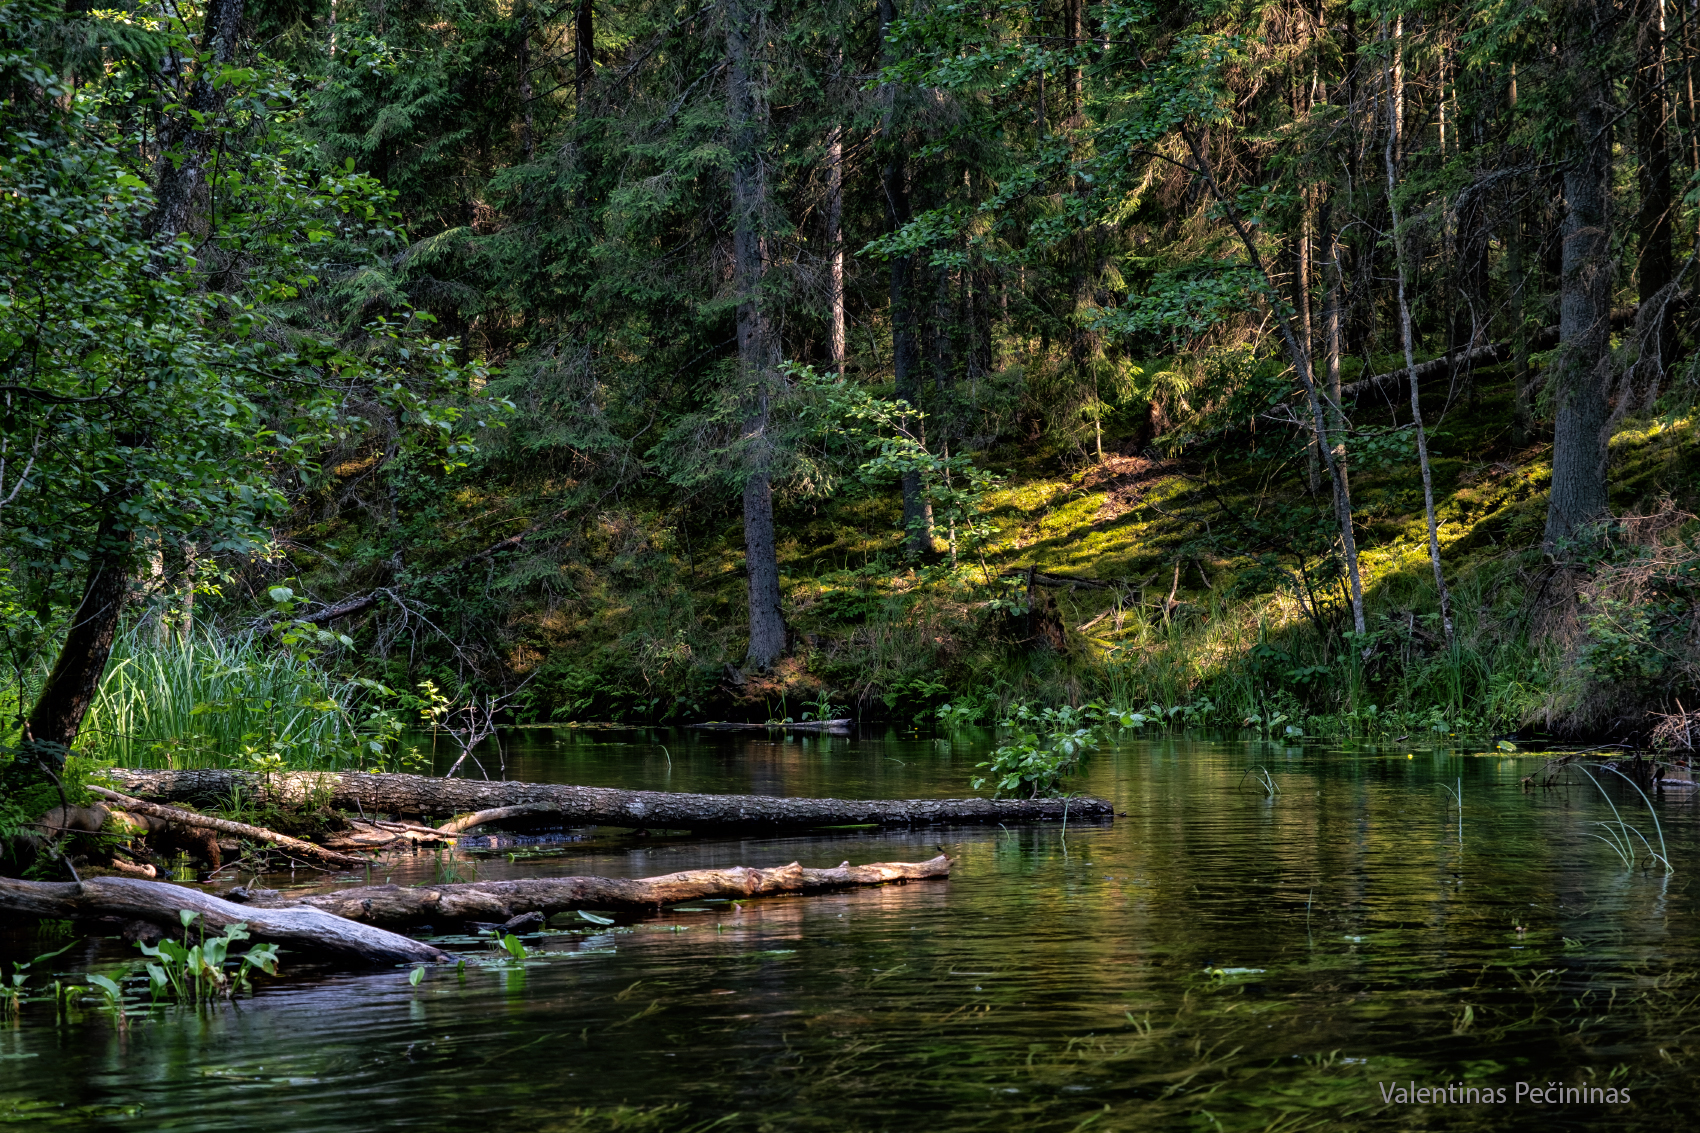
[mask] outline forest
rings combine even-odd
[[[1659,1],[1535,4],[1010,2],[826,4],[253,3],[117,7],[7,0],[4,13],[4,416],[0,418],[0,583],[11,744],[136,766],[401,767],[401,733],[422,723],[858,719],[922,725],[993,723],[1017,707],[1103,705],[1163,723],[1293,735],[1456,734],[1606,738],[1688,747],[1698,705],[1694,287],[1700,195],[1695,12]]]
[[[1680,880],[1700,852],[1693,756],[1700,715],[1700,0],[812,0],[0,0],[0,1125],[67,1128],[630,1130],[1318,1130],[1680,1128],[1691,1122],[1700,905]]]

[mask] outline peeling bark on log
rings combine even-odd
[[[444,779],[402,774],[328,773],[261,774],[212,770],[114,770],[107,777],[125,792],[168,801],[215,802],[237,789],[256,801],[295,806],[309,800],[345,809],[396,815],[460,814],[530,805],[558,814],[564,825],[605,825],[630,828],[706,831],[802,829],[852,825],[917,826],[940,824],[983,824],[1062,821],[1081,822],[1110,819],[1114,812],[1110,802],[1093,798],[1027,800],[955,799],[925,800],[854,800],[670,793],[517,782]]]
[[[446,961],[451,958],[432,945],[309,906],[251,908],[187,887],[139,879],[102,877],[80,882],[49,883],[0,878],[0,911],[8,915],[60,919],[114,917],[149,922],[177,934],[181,929],[179,910],[197,911],[209,932],[220,932],[230,924],[245,923],[252,938],[358,964],[375,965]]]
[[[286,852],[300,855],[328,865],[340,868],[361,868],[368,864],[367,860],[331,851],[317,845],[260,827],[150,803],[90,784],[87,789],[122,806],[126,810],[155,817],[165,822],[214,830],[271,844]]]
[[[390,885],[364,887],[302,897],[265,890],[233,889],[225,899],[182,886],[128,878],[91,878],[82,882],[44,883],[0,877],[0,914],[57,919],[117,918],[157,925],[175,934],[180,928],[179,910],[198,911],[207,930],[218,933],[231,924],[245,923],[251,937],[351,963],[374,965],[448,961],[450,957],[431,945],[379,927],[462,921],[498,923],[582,908],[643,910],[681,901],[809,893],[949,877],[950,859],[942,854],[930,860],[806,869],[795,862],[768,870],[745,867],[690,871],[637,880],[577,877],[407,887]]]
[[[346,889],[302,898],[261,891],[250,898],[258,908],[305,905],[354,921],[387,926],[464,921],[498,923],[531,913],[547,916],[574,909],[651,909],[664,904],[709,898],[744,898],[791,893],[801,894],[949,876],[950,858],[943,854],[921,863],[883,863],[808,870],[797,863],[766,869],[743,867],[715,870],[695,870],[644,879],[628,880],[585,876],[408,887],[388,885]]]

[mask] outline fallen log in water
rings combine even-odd
[[[854,722],[850,717],[818,721],[750,723],[741,722],[713,721],[685,725],[692,729],[716,731],[774,731],[848,733]]]
[[[236,888],[225,899],[183,886],[128,878],[93,877],[82,882],[35,882],[0,877],[0,914],[54,919],[143,921],[175,933],[181,929],[180,909],[200,913],[203,927],[214,934],[235,923],[244,923],[256,942],[272,942],[355,965],[446,961],[451,958],[431,945],[379,927],[466,921],[500,922],[528,916],[535,920],[572,909],[650,909],[677,901],[801,894],[949,876],[950,860],[943,854],[927,861],[806,869],[796,863],[769,869],[742,867],[690,871],[636,880],[589,877],[514,880],[411,887],[384,884],[305,896]]]
[[[181,932],[180,909],[197,912],[209,933],[219,932],[232,923],[245,923],[253,940],[274,943],[355,964],[389,964],[444,961],[450,958],[434,946],[312,906],[284,902],[273,908],[249,907],[180,885],[129,878],[102,877],[76,882],[32,882],[0,877],[0,911],[9,917],[26,916],[55,919],[90,919],[108,917],[157,925],[173,934]]]
[[[271,891],[233,891],[233,897],[245,898],[261,909],[301,904],[355,921],[392,926],[428,923],[439,926],[460,921],[495,923],[530,914],[550,915],[575,909],[651,909],[676,902],[717,898],[737,899],[793,893],[800,894],[950,876],[950,859],[943,854],[920,863],[882,863],[809,870],[796,863],[765,869],[742,867],[696,870],[636,880],[584,876],[402,887],[397,885],[359,887],[299,898]]]
[[[267,774],[227,770],[119,770],[106,772],[113,785],[130,794],[166,801],[216,803],[236,790],[256,802],[292,806],[310,801],[351,811],[411,816],[468,814],[524,806],[531,815],[555,815],[562,825],[705,831],[767,829],[803,829],[855,825],[910,826],[942,824],[996,824],[1107,819],[1113,816],[1113,805],[1101,799],[984,799],[856,800],[672,793],[505,781],[448,779],[402,774],[307,772]]]

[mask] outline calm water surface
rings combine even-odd
[[[1683,1129],[1695,1124],[1700,1027],[1697,803],[1674,793],[1656,804],[1676,874],[1630,872],[1594,835],[1611,815],[1593,786],[1526,794],[1519,785],[1538,761],[1409,747],[1351,750],[1173,738],[1129,743],[1099,754],[1082,786],[1126,812],[1110,826],[829,833],[812,837],[699,840],[604,835],[522,857],[417,855],[384,870],[398,882],[427,881],[450,869],[486,878],[584,873],[638,877],[703,866],[923,859],[942,844],[958,861],[950,881],[693,910],[542,937],[543,957],[503,967],[469,941],[466,970],[433,970],[415,987],[402,969],[355,975],[292,970],[242,1001],[210,1010],[166,1009],[132,1021],[126,1035],[91,1004],[57,1017],[51,1003],[27,1003],[19,1026],[0,1026],[0,1122],[97,1130],[615,1129],[916,1130]],[[635,788],[881,797],[958,795],[991,737],[928,738],[894,733],[788,741],[669,732],[562,732],[516,735],[506,762],[510,777]],[[119,942],[94,942],[55,960],[64,976],[135,966]],[[1518,1084],[1628,1089],[1630,1104],[1532,1103]],[[1384,1091],[1410,1086],[1503,1090],[1505,1102],[1388,1103]],[[580,1111],[678,1106],[639,1123]],[[27,959],[45,945],[13,933],[1,946]],[[1658,844],[1645,805],[1618,804]],[[1246,774],[1260,766],[1280,789],[1271,799]],[[1462,784],[1462,816],[1445,790]]]

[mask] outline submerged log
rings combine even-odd
[[[308,802],[370,813],[413,816],[469,814],[513,807],[530,807],[527,813],[555,815],[563,825],[706,831],[766,829],[805,829],[855,825],[918,826],[941,824],[999,824],[1110,819],[1114,812],[1110,802],[1094,798],[1022,800],[958,799],[864,800],[672,793],[519,782],[448,779],[412,775],[347,772],[262,774],[227,770],[120,770],[106,773],[116,786],[129,793],[166,801],[215,803],[236,789],[257,802],[291,806]]]
[[[950,859],[943,854],[922,863],[878,863],[822,869],[803,868],[797,862],[769,869],[741,868],[695,870],[636,880],[582,876],[405,887],[396,885],[360,887],[300,898],[271,891],[240,892],[258,908],[304,905],[355,921],[387,926],[465,921],[498,923],[529,914],[547,915],[577,909],[651,909],[676,902],[720,898],[738,899],[783,894],[802,894],[950,876]]]
[[[110,917],[155,924],[174,934],[181,931],[180,910],[197,912],[209,933],[221,932],[231,924],[244,923],[255,941],[272,942],[351,964],[374,965],[446,961],[450,957],[432,945],[318,908],[285,902],[274,908],[252,908],[183,886],[131,878],[100,877],[77,882],[34,882],[0,877],[0,911],[9,917],[26,916],[55,919],[89,919]]]

